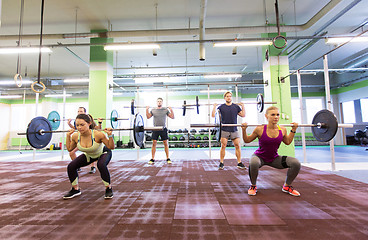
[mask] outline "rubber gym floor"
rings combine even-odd
[[[261,168],[258,180],[258,192],[256,196],[248,196],[247,191],[249,184],[248,171],[237,169],[234,148],[227,148],[224,170],[217,170],[219,159],[219,148],[212,149],[210,158],[208,149],[171,149],[170,156],[173,162],[170,166],[166,163],[163,149],[158,149],[154,166],[146,164],[150,157],[150,149],[138,150],[114,150],[112,160],[109,165],[113,185],[114,199],[104,200],[104,188],[98,172],[89,175],[87,166],[80,173],[80,183],[82,195],[69,200],[63,200],[62,196],[71,189],[66,170],[69,159],[67,151],[61,161],[61,151],[37,151],[34,158],[33,151],[0,151],[0,177],[2,181],[0,188],[0,239],[185,239],[355,239],[368,239],[368,170],[367,151],[362,147],[335,147],[336,171],[330,171],[331,167],[329,147],[307,147],[307,163],[303,163],[302,149],[297,147],[296,155],[303,164],[302,169],[292,186],[302,193],[300,197],[294,197],[281,191],[287,170],[278,170],[267,167]],[[255,148],[245,147],[242,151],[242,160],[246,165]]]

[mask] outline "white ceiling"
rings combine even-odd
[[[120,0],[110,0],[106,1],[96,0],[45,0],[43,39],[43,45],[56,45],[60,43],[67,47],[54,47],[51,54],[42,54],[41,79],[61,79],[71,77],[88,77],[89,69],[85,62],[89,63],[89,38],[66,38],[50,35],[54,34],[65,34],[88,33],[96,29],[107,29],[109,34],[119,33],[120,37],[114,37],[114,42],[137,42],[168,41],[158,50],[158,54],[155,58],[150,50],[120,51],[114,54],[114,74],[118,75],[179,73],[232,72],[250,74],[262,71],[262,47],[238,47],[236,55],[232,55],[232,48],[213,48],[211,40],[215,40],[260,38],[262,32],[276,31],[275,27],[264,28],[267,20],[269,24],[276,24],[274,0],[208,0],[205,19],[205,61],[199,61],[199,22],[201,14],[200,0]],[[292,51],[296,46],[305,47],[316,32],[327,32],[325,36],[339,36],[356,35],[367,29],[365,25],[368,19],[368,0],[279,0],[280,23],[286,27],[280,30],[287,32],[289,51]],[[0,47],[16,46],[19,36],[21,0],[2,0],[1,12]],[[22,45],[39,45],[41,0],[26,0],[24,5]],[[298,56],[290,58],[290,69],[298,69],[336,47],[332,45],[326,45],[324,39],[317,41]],[[368,43],[353,44],[353,42],[333,52],[329,57],[329,68],[343,68],[345,62],[358,54],[368,52]],[[17,70],[17,55],[0,55],[0,79],[11,80]],[[35,80],[38,72],[38,54],[31,55],[21,54],[21,73]],[[306,23],[325,6],[335,5],[335,7],[325,13],[316,23],[304,30],[297,27]],[[1,94],[7,94],[12,89],[17,89],[16,85],[0,86]],[[323,68],[321,59],[307,67],[311,69],[319,69]],[[173,30],[165,34],[155,30]],[[307,37],[307,40],[299,40],[294,44],[296,38]],[[53,88],[55,84],[49,81],[48,88]],[[127,83],[135,83],[131,80],[123,80]],[[85,46],[78,46],[74,44],[88,44]],[[194,41],[185,43],[177,43],[183,41]],[[138,33],[142,37],[136,37]]]

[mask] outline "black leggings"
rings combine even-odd
[[[255,154],[254,153],[251,157],[249,165],[249,174],[251,182],[252,185],[256,185],[259,169],[260,168],[264,165],[266,165],[279,169],[289,168],[287,172],[287,174],[285,182],[286,184],[291,185],[293,181],[299,173],[301,166],[300,162],[295,158],[294,157],[286,156],[279,156],[272,162],[266,162]]]
[[[77,169],[88,165],[92,163],[93,162],[97,161],[97,168],[99,169],[100,175],[103,181],[105,186],[108,186],[110,183],[110,174],[108,170],[107,166],[110,161],[112,157],[112,151],[104,146],[103,153],[100,157],[96,158],[89,158],[91,159],[88,163],[87,158],[84,153],[80,155],[68,164],[67,170],[69,179],[73,186],[74,185],[78,184],[78,173]]]

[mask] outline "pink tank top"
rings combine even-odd
[[[267,134],[267,125],[264,125],[264,129],[262,135],[259,139],[259,148],[255,151],[255,155],[256,155],[261,158],[266,162],[270,162],[274,161],[275,158],[279,156],[278,153],[278,149],[283,139],[282,129],[278,126],[279,131],[279,135],[275,138],[270,138]]]

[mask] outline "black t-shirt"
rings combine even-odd
[[[238,105],[233,103],[230,105],[223,104],[218,107],[219,111],[220,110],[222,118],[222,123],[225,124],[236,124],[237,122],[237,117],[239,112],[242,111],[241,107]],[[233,132],[237,131],[237,127],[222,127],[223,132],[224,131]]]

